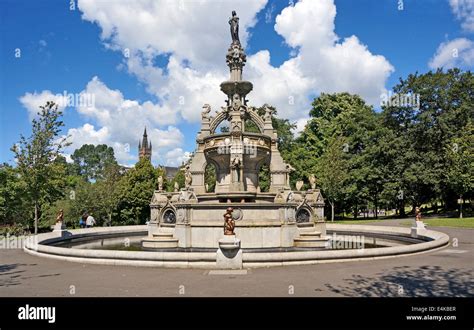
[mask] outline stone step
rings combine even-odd
[[[174,248],[178,247],[178,239],[176,238],[148,238],[142,240],[142,246],[146,248]]]
[[[171,232],[169,233],[165,232],[157,232],[159,233],[154,233],[151,235],[155,238],[161,238],[165,239],[169,238],[173,238],[173,233]]]
[[[326,247],[327,241],[328,243],[329,238],[319,237],[298,237],[294,239],[295,247],[307,247],[322,248]]]
[[[303,231],[305,232],[300,232],[300,235],[301,237],[314,236],[320,237],[321,236],[321,232],[315,231]]]
[[[304,242],[319,241],[325,241],[329,240],[327,238],[319,237],[313,236],[315,237],[300,237],[302,236],[295,238],[294,241]]]

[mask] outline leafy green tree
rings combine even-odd
[[[402,79],[393,89],[395,97],[416,96],[418,102],[409,104],[393,103],[383,107],[383,120],[382,125],[390,129],[394,138],[392,143],[395,153],[395,157],[391,159],[391,177],[397,184],[402,201],[400,208],[402,216],[405,202],[410,203],[414,207],[436,199],[441,196],[448,208],[455,206],[457,196],[450,187],[449,179],[445,174],[450,165],[450,159],[446,155],[445,150],[449,149],[452,142],[465,128],[470,118],[474,118],[474,78],[471,72],[462,72],[458,69],[451,69],[445,72],[440,69],[426,74],[410,74],[406,79]]]
[[[5,225],[10,224],[23,224],[26,219],[30,218],[32,214],[31,209],[31,205],[28,204],[24,197],[28,188],[25,181],[22,178],[18,172],[18,170],[5,163],[5,164],[0,165],[0,223]]]
[[[119,166],[114,164],[108,164],[103,171],[103,179],[98,181],[94,183],[94,187],[97,192],[98,202],[98,206],[101,211],[101,213],[105,213],[104,221],[103,223],[112,226],[112,218],[120,202],[120,197],[119,192],[120,183],[122,176]]]
[[[28,139],[21,135],[20,141],[11,148],[16,157],[18,172],[28,187],[28,189],[25,193],[25,198],[33,205],[34,211],[34,219],[35,235],[38,231],[38,220],[40,216],[41,206],[45,203],[50,203],[60,198],[63,194],[65,170],[64,166],[59,162],[54,161],[60,154],[63,148],[67,146],[66,137],[62,138],[58,138],[61,128],[64,124],[60,119],[62,112],[58,110],[58,106],[53,102],[48,101],[45,106],[40,106],[39,118],[32,120],[32,134]]]
[[[344,191],[345,185],[348,179],[348,154],[344,152],[345,144],[344,139],[340,137],[336,137],[335,139],[329,142],[329,145],[326,151],[320,159],[316,168],[317,178],[319,185],[324,192],[324,196],[331,206],[331,221],[334,221],[335,211],[335,204],[342,201],[344,198]]]
[[[216,169],[214,165],[215,164],[209,163],[206,165],[205,172],[205,177],[204,179],[208,189],[207,188],[207,192],[214,192],[217,178],[216,180]]]
[[[464,202],[464,197],[473,197],[474,187],[474,126],[472,122],[469,122],[459,136],[452,139],[451,148],[446,148],[446,156],[450,165],[446,174],[446,180],[449,184],[449,188],[457,194],[462,201],[459,205],[459,217],[462,218],[463,216],[462,206]]]
[[[145,158],[142,158],[136,163],[135,167],[126,172],[120,183],[119,192],[119,197],[120,201],[118,206],[119,216],[119,220],[121,224],[143,224],[149,217],[150,210],[149,206],[152,196],[157,184],[158,173],[149,160]]]
[[[103,144],[95,146],[91,144],[83,144],[80,148],[75,150],[71,156],[77,173],[82,176],[87,180],[96,180],[104,178],[105,174],[105,170],[107,166],[114,166],[118,165],[115,157],[113,148]]]
[[[168,186],[168,191],[174,191],[174,186],[176,181],[181,189],[182,188],[185,186],[185,174],[183,168],[185,167],[181,166],[178,170]]]
[[[374,156],[370,156],[369,149],[378,139],[377,127],[378,119],[376,113],[359,96],[346,93],[322,94],[314,100],[310,113],[311,117],[302,133],[291,145],[291,151],[287,153],[287,160],[296,168],[291,180],[308,179],[311,174],[317,173],[323,177],[324,185],[322,189],[324,196],[328,195],[333,207],[336,200],[339,206],[350,206],[356,218],[360,207],[367,204],[370,192],[369,183],[380,181],[381,173],[375,170]],[[340,178],[344,178],[343,183],[336,178],[331,178],[331,167],[330,160],[340,161],[340,167],[335,169]],[[347,177],[339,175],[342,167],[348,173]],[[329,187],[332,179],[336,180],[339,184],[334,187]],[[341,149],[337,151],[337,146]]]

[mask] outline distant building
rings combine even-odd
[[[145,126],[143,137],[141,143],[139,140],[138,150],[139,148],[139,159],[146,158],[150,160],[151,162],[152,150],[152,146],[151,141],[149,144],[148,141],[146,129],[146,127]]]
[[[179,170],[179,168],[177,167],[163,166],[159,166],[164,169],[167,181],[168,180],[172,180],[175,176],[176,174]]]
[[[145,126],[144,133],[142,139],[142,141],[139,141],[138,147],[139,155],[139,159],[146,158],[150,160],[151,162],[152,150],[152,143],[148,141],[147,131]],[[167,180],[172,180],[178,171],[179,169],[178,167],[160,166],[158,166],[165,170]],[[124,167],[124,171],[126,171],[130,169],[131,168],[128,168]]]

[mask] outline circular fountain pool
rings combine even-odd
[[[74,230],[41,234],[25,243],[24,250],[28,253],[39,256],[83,263],[180,268],[204,268],[211,269],[216,268],[217,248],[177,248],[148,251],[142,248],[140,243],[142,238],[147,235],[147,226],[122,226]],[[436,231],[426,230],[415,238],[411,233],[411,228],[376,226],[327,224],[327,228],[329,239],[325,248],[308,248],[300,247],[278,248],[254,248],[242,249],[243,268],[306,264],[392,257],[421,253],[446,246],[450,240],[446,234]]]

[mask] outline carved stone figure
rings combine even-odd
[[[158,190],[161,191],[163,190],[163,178],[164,177],[160,176],[158,178]]]
[[[286,165],[286,185],[289,186],[290,186],[290,173],[294,171],[295,170],[291,165],[287,164]]]
[[[416,207],[415,210],[415,217],[416,221],[421,221],[421,215],[422,217],[421,211],[419,207]]]
[[[240,98],[241,97],[237,94],[234,94],[233,97],[232,106],[233,110],[238,111],[240,108],[242,104]]]
[[[234,235],[235,223],[235,221],[232,216],[233,209],[232,207],[228,207],[225,214],[224,215],[224,235]]]
[[[208,119],[210,118],[209,114],[211,110],[211,106],[208,104],[204,104],[202,108],[204,109],[201,113],[202,119]]]
[[[304,184],[305,183],[301,180],[300,180],[296,182],[296,187],[297,191],[300,191]]]
[[[311,189],[315,189],[316,187],[316,178],[314,174],[312,174],[309,176],[309,180],[311,187]]]
[[[239,19],[236,14],[236,11],[232,11],[232,16],[229,20],[230,30],[232,41],[232,43],[235,43],[240,44],[239,35]]]
[[[241,45],[240,44],[232,43],[228,50],[227,54],[226,55],[226,62],[228,66],[232,69],[242,69],[246,62],[246,55]]]
[[[188,164],[185,169],[185,187],[186,189],[189,188],[192,182],[192,176],[190,172],[190,168]]]
[[[231,167],[233,170],[233,182],[240,182],[240,173],[241,161],[240,157],[236,156],[234,158],[233,156],[231,163]]]
[[[271,120],[272,114],[273,113],[272,109],[266,106],[265,105],[265,109],[264,120],[268,121]]]
[[[179,183],[176,181],[175,180],[174,187],[174,192],[178,192],[179,190]]]
[[[64,213],[63,209],[60,209],[60,210],[57,216],[56,221],[58,223],[62,223],[64,219]]]

